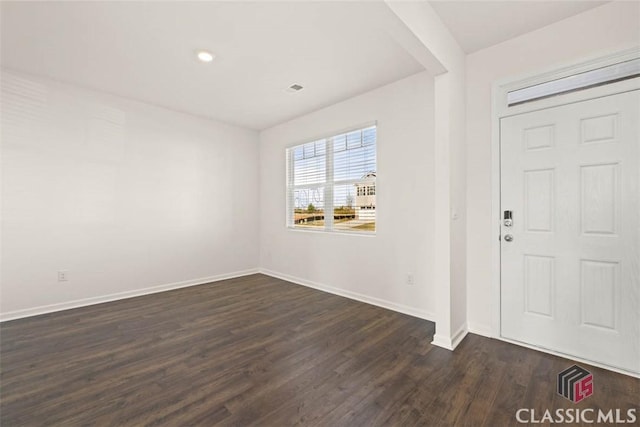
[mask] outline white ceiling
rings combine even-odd
[[[255,129],[262,129],[422,71],[423,67],[387,34],[384,28],[394,16],[384,3],[284,2],[107,2],[3,2],[1,6],[1,63],[5,67],[84,86],[193,114],[217,119]],[[195,49],[208,49],[218,57],[210,64],[199,63],[194,56]],[[283,91],[295,82],[304,85],[304,90],[293,94]]]
[[[382,1],[356,2],[212,2],[130,2],[84,1],[11,2],[0,1],[0,63],[3,67],[43,76],[192,114],[220,120],[254,129],[263,129],[424,70],[422,66],[388,34],[397,34],[401,22]],[[463,1],[431,2],[465,51],[471,52],[557,21],[603,3],[590,1]],[[215,52],[217,57],[211,64],[203,64],[194,59],[197,48]],[[298,93],[288,93],[284,90],[295,82],[305,87]]]
[[[580,13],[608,2],[591,0],[579,1],[563,0],[547,1],[525,1],[521,0],[487,1],[482,0],[470,1],[430,1],[431,4],[466,53],[471,53],[543,27]]]

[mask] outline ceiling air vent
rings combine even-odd
[[[303,89],[303,86],[299,84],[294,84],[285,90],[288,92],[293,93],[294,93],[299,91]]]

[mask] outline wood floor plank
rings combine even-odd
[[[435,329],[433,323],[258,274],[250,276],[2,323],[0,329],[0,423],[4,426],[83,425],[118,426],[282,426],[295,425],[338,426],[516,425],[515,412],[520,406],[540,411],[559,408],[633,408],[639,406],[640,380],[582,364],[594,374],[595,393],[577,406],[555,393],[556,374],[575,362],[472,334],[453,352],[430,345]]]

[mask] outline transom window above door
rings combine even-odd
[[[376,153],[377,129],[376,124],[293,146],[286,150],[287,166],[287,226],[296,229],[358,233],[374,233],[376,229],[376,197],[377,157]]]

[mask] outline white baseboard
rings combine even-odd
[[[471,322],[468,322],[467,325],[468,331],[477,335],[479,335],[490,338],[495,338],[495,334],[493,332],[491,327],[486,325],[479,324]]]
[[[467,325],[463,324],[451,337],[444,336],[438,334],[436,328],[436,333],[433,338],[432,344],[446,349],[452,351],[461,343],[468,333]]]
[[[2,322],[65,310],[119,300],[151,294],[187,287],[200,285],[213,282],[255,274],[259,272],[257,268],[212,276],[185,281],[177,282],[156,286],[111,294],[66,302],[42,306],[3,313],[0,313],[0,322]]]
[[[260,273],[294,283],[300,285],[312,288],[340,296],[366,303],[408,315],[430,321],[435,321],[435,315],[430,312],[412,307],[358,293],[326,285],[266,269],[260,269]]]

